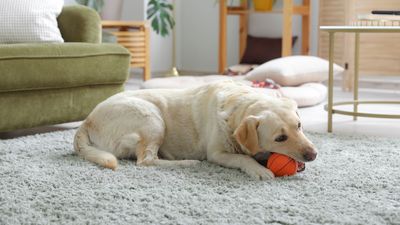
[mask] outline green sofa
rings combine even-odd
[[[58,43],[0,44],[0,132],[32,127],[83,120],[99,102],[116,93],[122,91],[129,74],[130,55],[128,50],[117,44],[101,44],[101,20],[96,12],[84,6],[66,6],[58,18],[59,28],[66,43]]]

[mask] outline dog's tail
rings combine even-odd
[[[98,164],[104,167],[114,170],[117,168],[118,162],[116,157],[112,154],[108,152],[98,149],[92,145],[90,141],[88,132],[85,121],[79,128],[76,134],[75,133],[74,144],[74,148],[76,153],[87,160]]]

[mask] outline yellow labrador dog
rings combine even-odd
[[[117,158],[137,158],[137,165],[150,166],[172,166],[176,165],[187,166],[194,164],[200,160],[206,160],[227,167],[240,169],[252,177],[258,179],[268,179],[274,177],[273,173],[251,157],[260,152],[276,152],[284,154],[303,162],[315,160],[317,153],[312,144],[303,133],[300,121],[296,112],[297,106],[291,99],[269,97],[250,87],[230,81],[223,81],[193,88],[174,90],[157,89],[149,90],[128,91],[114,95],[98,105],[82,124],[75,136],[74,147],[77,154],[92,162],[111,169],[117,169]]]

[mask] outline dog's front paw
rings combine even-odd
[[[268,169],[264,167],[260,166],[256,166],[244,169],[244,173],[245,172],[254,179],[259,180],[267,180],[272,179],[275,177],[271,170]]]

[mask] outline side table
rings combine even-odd
[[[325,109],[328,113],[328,132],[332,132],[332,115],[335,113],[344,115],[353,116],[353,120],[357,120],[357,117],[391,118],[400,119],[400,114],[379,114],[363,112],[358,112],[358,104],[400,104],[400,101],[360,101],[358,98],[359,65],[359,51],[360,33],[389,33],[400,32],[400,26],[320,26],[320,30],[324,31],[329,33],[329,64],[328,99],[328,103],[325,107]],[[334,35],[339,32],[350,33],[355,33],[354,76],[354,80],[353,101],[338,102],[334,103],[333,100],[333,72],[334,50]],[[333,106],[337,106],[340,105],[353,105],[353,111],[350,111],[334,109]]]
[[[150,69],[150,55],[149,44],[150,46],[149,38],[150,34],[148,22],[134,21],[102,21],[102,25],[103,29],[112,29],[111,33],[115,35],[119,44],[120,44],[129,50],[131,54],[131,68],[143,68],[143,79],[147,80],[151,78]]]

